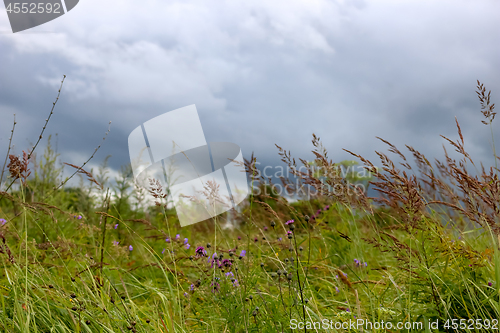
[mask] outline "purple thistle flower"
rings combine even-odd
[[[197,257],[202,257],[206,256],[206,252],[204,248],[205,247],[200,246],[196,248],[195,253]]]
[[[231,260],[227,259],[223,259],[222,262],[220,262],[218,266],[219,266],[219,268],[227,267],[226,268],[233,266],[232,265],[232,264]]]
[[[287,230],[287,234],[292,234],[292,231],[289,230],[288,232]]]
[[[239,239],[237,240],[241,240],[241,236],[236,237]]]
[[[488,282],[488,286],[492,287],[490,286],[492,286],[492,282],[490,281]]]
[[[284,224],[289,225],[295,222],[294,221],[293,219],[292,219],[290,220],[289,220]]]
[[[331,207],[328,205],[327,204],[324,208],[325,211],[329,209]]]
[[[264,231],[267,231],[268,229],[268,227],[266,226],[264,226]]]
[[[254,239],[254,242],[258,242],[258,238],[256,236]]]
[[[185,238],[184,240],[184,244],[187,244],[188,242],[188,238]]]
[[[119,224],[115,224],[114,227],[114,229],[117,229],[118,225]]]
[[[131,245],[129,245],[129,251],[132,251],[133,250],[133,246]]]

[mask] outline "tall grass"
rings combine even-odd
[[[380,166],[350,151],[367,169],[366,176],[346,176],[344,171],[355,162],[334,163],[317,136],[313,135],[315,161],[295,160],[288,151],[278,146],[278,152],[295,178],[281,180],[289,192],[306,194],[293,203],[273,190],[274,184],[260,175],[253,157],[245,163],[254,191],[240,209],[181,229],[175,213],[168,204],[168,190],[153,182],[150,189],[139,189],[130,179],[130,167],[123,167],[113,186],[109,184],[104,167],[98,175],[83,169],[90,159],[80,166],[66,163],[80,179],[79,187],[67,186],[69,178],[62,179],[63,168],[57,166],[60,157],[52,150],[49,138],[45,152],[39,161],[34,150],[38,143],[20,157],[10,154],[11,141],[1,177],[8,176],[0,188],[1,332],[272,332],[361,331],[380,332],[459,331],[463,332],[492,331],[499,314],[500,264],[499,240],[500,186],[496,167],[485,168],[476,164],[464,148],[465,142],[457,120],[458,140],[445,139],[462,157],[457,161],[444,150],[444,160],[432,163],[413,147],[405,146],[413,158],[413,163],[395,146],[382,139],[401,163],[394,162],[386,153],[378,152]],[[493,130],[494,107],[483,85],[478,82],[478,93],[485,124]],[[358,327],[336,328],[340,324],[363,319],[372,323],[392,322],[392,329]],[[229,214],[237,226],[234,230],[221,228]],[[367,182],[381,194],[374,198],[367,197]],[[147,205],[146,192],[152,195],[155,204]]]

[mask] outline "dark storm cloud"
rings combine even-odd
[[[493,1],[474,2],[460,1],[363,2],[359,1],[263,1],[224,3],[219,1],[147,2],[138,7],[130,1],[102,2],[87,0],[65,16],[25,33],[0,34],[1,85],[0,94],[0,153],[5,152],[13,112],[17,113],[19,127],[15,137],[18,152],[36,139],[53,101],[63,74],[68,76],[56,112],[46,132],[58,135],[58,150],[63,160],[77,164],[86,160],[100,142],[110,120],[112,129],[95,163],[112,153],[111,165],[115,170],[128,161],[127,136],[138,125],[162,113],[196,103],[207,141],[227,141],[237,143],[247,158],[253,150],[264,165],[280,165],[274,142],[290,150],[298,157],[311,158],[311,132],[321,136],[334,161],[349,158],[341,149],[346,148],[371,158],[375,156],[373,151],[386,149],[374,136],[380,136],[401,147],[407,143],[432,157],[442,157],[440,133],[456,139],[454,116],[458,117],[471,152],[481,160],[492,162],[488,144],[489,131],[480,121],[479,105],[474,92],[476,79],[483,81],[496,97],[500,92],[500,82],[497,75],[500,62],[498,3]],[[0,17],[0,31],[8,31],[7,17],[4,12]],[[51,31],[55,33],[33,33],[38,31]]]

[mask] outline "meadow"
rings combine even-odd
[[[496,165],[488,168],[473,160],[464,148],[465,140],[457,120],[457,139],[448,139],[443,159],[432,163],[414,147],[399,148],[384,140],[390,154],[378,152],[379,161],[370,161],[352,151],[353,161],[332,161],[320,139],[313,134],[314,161],[295,159],[290,151],[277,145],[277,151],[293,177],[280,180],[289,193],[303,193],[294,200],[275,192],[275,185],[260,174],[253,156],[245,164],[253,191],[239,209],[181,229],[175,210],[169,207],[169,189],[137,187],[132,180],[130,166],[123,166],[118,177],[111,181],[105,160],[99,170],[85,169],[91,157],[82,165],[63,164],[51,145],[50,136],[43,152],[36,151],[57,103],[58,94],[36,144],[18,156],[11,152],[12,136],[0,181],[0,252],[1,332],[400,332],[493,332],[499,330],[500,294],[500,182]],[[478,115],[493,134],[495,111],[485,87],[478,82]],[[79,186],[68,186],[68,178],[62,179],[63,168],[73,171],[73,180],[79,179]],[[359,163],[367,173],[360,175],[345,172]],[[367,197],[367,185],[376,191],[377,196]],[[461,158],[450,158],[446,149],[455,151]],[[225,228],[228,218],[235,228]]]

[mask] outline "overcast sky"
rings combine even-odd
[[[241,1],[205,0],[181,1],[82,0],[75,8],[62,17],[32,29],[12,34],[4,6],[0,5],[0,156],[5,156],[14,112],[18,122],[14,138],[16,153],[26,150],[37,138],[56,95],[63,74],[67,75],[60,100],[45,134],[58,134],[58,150],[62,161],[81,165],[91,154],[112,121],[110,134],[93,162],[97,164],[111,153],[110,166],[116,169],[129,161],[127,139],[131,131],[142,123],[165,112],[196,103],[207,141],[228,141],[238,144],[247,158],[253,151],[263,165],[281,165],[274,143],[292,151],[293,156],[311,159],[311,133],[321,136],[334,161],[350,158],[342,147],[375,160],[374,150],[385,150],[385,146],[374,138],[378,135],[402,148],[408,143],[431,157],[442,157],[442,134],[456,140],[455,115],[461,124],[467,148],[475,158],[491,166],[490,132],[483,124],[475,89],[477,78],[491,90],[495,102],[500,94],[500,2],[496,0],[390,1],[263,0]],[[499,133],[499,118],[493,123]]]

